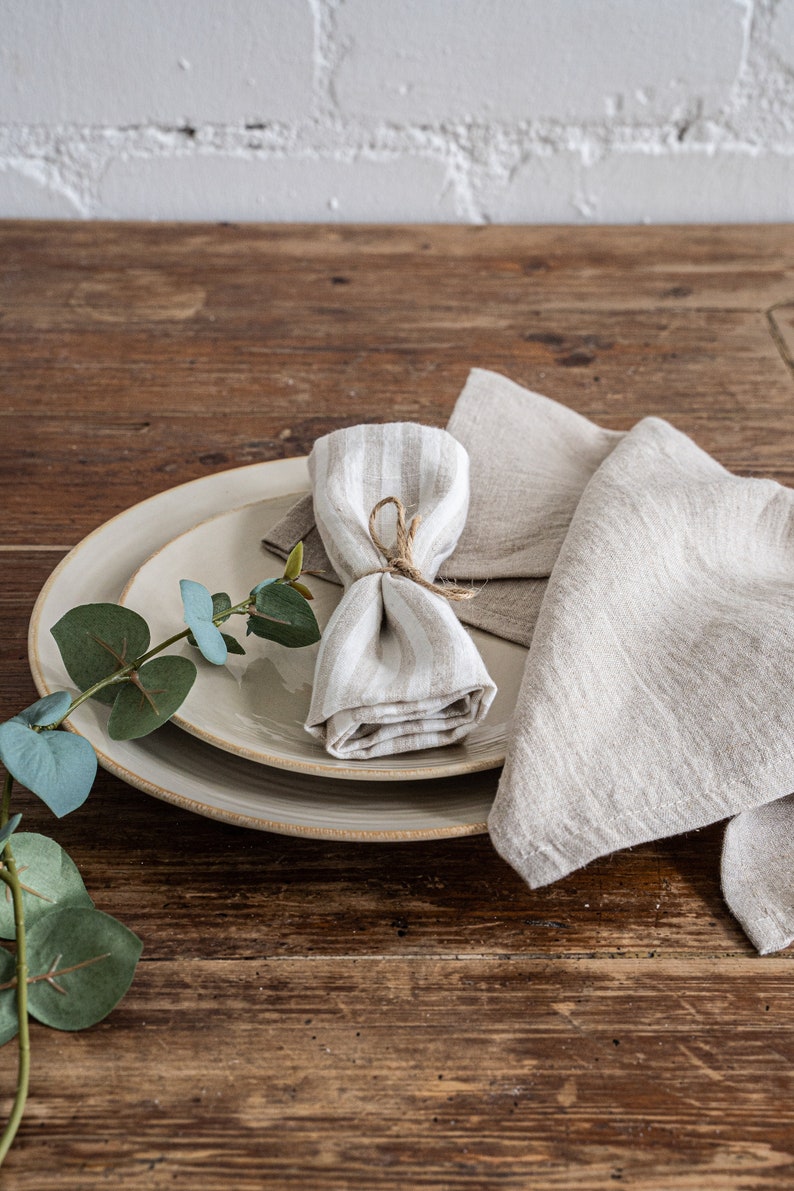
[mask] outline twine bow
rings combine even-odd
[[[477,594],[475,589],[461,587],[454,584],[436,584],[425,579],[413,561],[413,544],[417,530],[422,520],[421,515],[415,515],[409,526],[406,526],[405,507],[397,496],[387,496],[379,501],[372,510],[369,519],[369,533],[374,545],[386,560],[387,565],[368,574],[389,573],[406,577],[425,589],[440,595],[449,600],[456,601],[468,600]],[[394,504],[397,514],[396,542],[393,548],[387,547],[378,535],[375,526],[378,512],[388,504]]]

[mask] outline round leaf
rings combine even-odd
[[[108,602],[78,606],[64,615],[51,630],[58,646],[68,674],[82,692],[146,652],[150,641],[150,632],[145,620],[132,610]],[[94,697],[103,702],[111,703],[116,699],[117,688],[112,686],[97,693]]]
[[[72,701],[71,695],[65,691],[58,691],[44,697],[13,717],[13,720],[32,726],[45,727],[58,721],[64,716]]]
[[[1,987],[8,984],[16,978],[16,961],[14,956],[4,948],[0,948],[0,1047],[17,1035],[18,1029],[16,987]]]
[[[243,646],[238,642],[236,638],[224,632],[222,635],[227,647],[228,653],[236,655],[245,655],[246,652]]]
[[[250,596],[252,601],[255,600],[257,594],[265,588],[278,582],[277,578],[273,577],[274,578],[269,578],[261,582],[251,589]]]
[[[212,595],[213,615],[213,619],[220,623],[225,623],[230,619],[230,615],[221,615],[228,612],[232,605],[231,599],[227,593],[221,592]],[[216,619],[222,616],[221,620]]]
[[[13,848],[16,865],[23,887],[22,897],[26,926],[28,930],[43,916],[56,908],[75,906],[91,907],[93,903],[87,892],[77,867],[65,851],[53,839],[38,833],[21,832],[14,836]],[[0,888],[0,937],[10,939],[16,938],[12,899],[7,885]]]
[[[52,911],[41,918],[28,932],[28,961],[30,980],[28,991],[29,1008],[32,1015],[44,1024],[63,1030],[80,1030],[95,1024],[107,1016],[128,990],[143,946],[136,935],[115,919],[95,909],[70,907]]]
[[[18,717],[0,726],[0,759],[14,778],[42,799],[59,818],[82,805],[90,791],[96,774],[97,760],[93,748],[85,738],[66,731],[35,731]]]
[[[137,686],[130,682],[120,689],[108,722],[108,734],[112,740],[135,739],[146,735],[166,722],[180,706],[191,689],[197,673],[195,664],[187,658],[174,656],[156,658],[142,666],[137,673]]]
[[[274,584],[260,587],[256,592],[255,599],[256,613],[249,614],[247,632],[272,640],[292,648],[306,646],[319,640],[320,632],[314,613],[304,598],[288,584]]]
[[[227,649],[222,633],[213,622],[213,616],[215,611],[213,598],[206,587],[192,580],[182,579],[179,584],[183,602],[185,623],[189,626],[197,646],[205,658],[213,664],[221,665],[226,661]]]

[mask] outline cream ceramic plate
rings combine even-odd
[[[496,771],[491,770],[432,781],[351,782],[274,769],[212,747],[170,724],[141,741],[113,742],[104,733],[109,709],[90,700],[74,713],[72,727],[92,742],[104,767],[137,788],[189,810],[237,825],[289,834],[366,841],[417,840],[485,832],[486,820],[496,786]],[[29,631],[29,659],[39,694],[72,688],[49,628],[67,611],[78,603],[116,601],[133,571],[170,540],[207,519],[256,501],[305,490],[307,479],[305,460],[287,460],[260,464],[207,476],[160,494],[124,512],[89,535],[61,563],[45,585],[34,608]]]
[[[446,777],[500,766],[504,760],[508,717],[514,708],[526,654],[524,648],[480,631],[471,632],[499,691],[486,719],[461,744],[360,762],[332,758],[303,727],[309,708],[318,645],[295,650],[245,635],[245,621],[235,616],[225,627],[245,643],[246,657],[230,655],[222,668],[205,662],[188,643],[173,650],[197,661],[201,674],[172,722],[206,742],[253,761],[287,769],[352,780],[400,781]],[[261,546],[262,534],[280,519],[297,497],[293,494],[275,497],[221,514],[180,535],[145,562],[128,584],[119,602],[147,616],[154,641],[167,639],[184,620],[178,581],[182,578],[196,579],[212,591],[225,590],[236,603],[261,579],[281,575],[284,563]],[[340,586],[312,577],[313,608],[322,629],[342,596]]]

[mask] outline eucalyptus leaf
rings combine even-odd
[[[256,590],[255,601],[256,612],[249,615],[247,623],[247,633],[272,640],[291,648],[306,646],[320,640],[320,632],[314,613],[304,598],[289,585],[276,583],[271,585],[261,586]]]
[[[78,606],[64,615],[51,630],[58,646],[68,674],[82,692],[115,672],[146,652],[150,642],[150,632],[145,620],[132,610],[108,602]],[[93,696],[104,703],[113,703],[119,688],[111,686]]]
[[[112,740],[135,739],[146,735],[165,723],[180,706],[191,689],[197,673],[196,666],[190,659],[170,655],[150,660],[139,669],[135,680],[120,689],[108,722],[108,734]]]
[[[299,541],[290,553],[286,561],[283,574],[285,579],[290,581],[298,579],[301,573],[303,562],[303,542]]]
[[[27,930],[40,918],[54,909],[69,906],[92,907],[93,903],[87,892],[77,867],[65,851],[53,839],[38,833],[21,832],[15,835],[13,843],[14,859],[23,886],[22,897]],[[12,899],[7,886],[0,888],[0,937],[11,940],[16,937]]]
[[[224,632],[222,635],[227,647],[228,653],[238,655],[245,655],[246,651],[236,638]]]
[[[185,622],[189,627],[196,645],[207,660],[216,665],[221,665],[226,661],[227,649],[221,632],[213,622],[215,611],[214,600],[205,586],[193,580],[181,579],[180,584]]]
[[[58,691],[45,696],[14,716],[13,720],[21,722],[29,726],[44,727],[56,723],[64,716],[72,701],[71,695],[65,691]]]
[[[230,615],[221,615],[227,612],[232,606],[232,602],[228,594],[224,592],[212,594],[213,619],[221,618],[217,623],[225,623],[230,619]]]
[[[67,907],[46,913],[28,932],[28,964],[30,976],[28,998],[30,1013],[44,1024],[63,1030],[80,1030],[93,1025],[107,1016],[129,989],[142,948],[141,941],[134,933],[110,916],[92,908]]]
[[[16,986],[2,988],[16,978],[16,961],[14,956],[4,948],[0,947],[0,1046],[14,1038],[18,1032]]]
[[[232,607],[231,598],[225,593],[217,593],[212,595],[213,620]],[[198,648],[198,644],[192,631],[188,632],[186,640],[192,646]],[[223,633],[221,635],[226,642],[230,652],[242,652],[239,647],[236,651],[229,646],[229,641],[235,640],[228,635]],[[230,615],[224,615],[219,623],[225,623],[230,619]]]
[[[0,831],[0,849],[2,849],[16,830],[22,818],[21,812],[11,817],[4,827]],[[3,934],[0,929],[0,936]]]
[[[274,577],[263,580],[252,589],[251,588],[250,596],[252,601],[255,600],[256,595],[265,588],[277,583],[278,583],[278,579]]]
[[[82,805],[90,791],[96,774],[97,760],[92,746],[86,739],[67,731],[37,731],[24,720],[25,712],[0,726],[0,759],[14,778],[42,799],[59,818]]]

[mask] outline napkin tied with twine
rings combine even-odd
[[[312,697],[306,728],[333,756],[354,761],[453,743],[466,736],[485,715],[497,691],[473,642],[451,610],[450,602],[467,600],[472,591],[435,582],[439,567],[452,553],[467,518],[469,491],[468,457],[463,447],[446,431],[408,422],[341,429],[316,441],[309,459],[315,521],[331,567],[346,589],[322,636],[315,672]]]
[[[471,495],[468,521],[442,573],[488,582],[475,600],[455,606],[460,618],[530,645],[504,766],[488,827],[496,848],[534,889],[613,851],[730,818],[723,844],[722,889],[728,904],[760,953],[776,951],[794,941],[794,517],[794,491],[769,480],[736,477],[661,418],[645,418],[626,434],[603,430],[579,415],[496,374],[475,369],[457,403],[447,428],[469,454]],[[304,501],[268,537],[268,545],[282,552],[311,529],[311,506]]]

